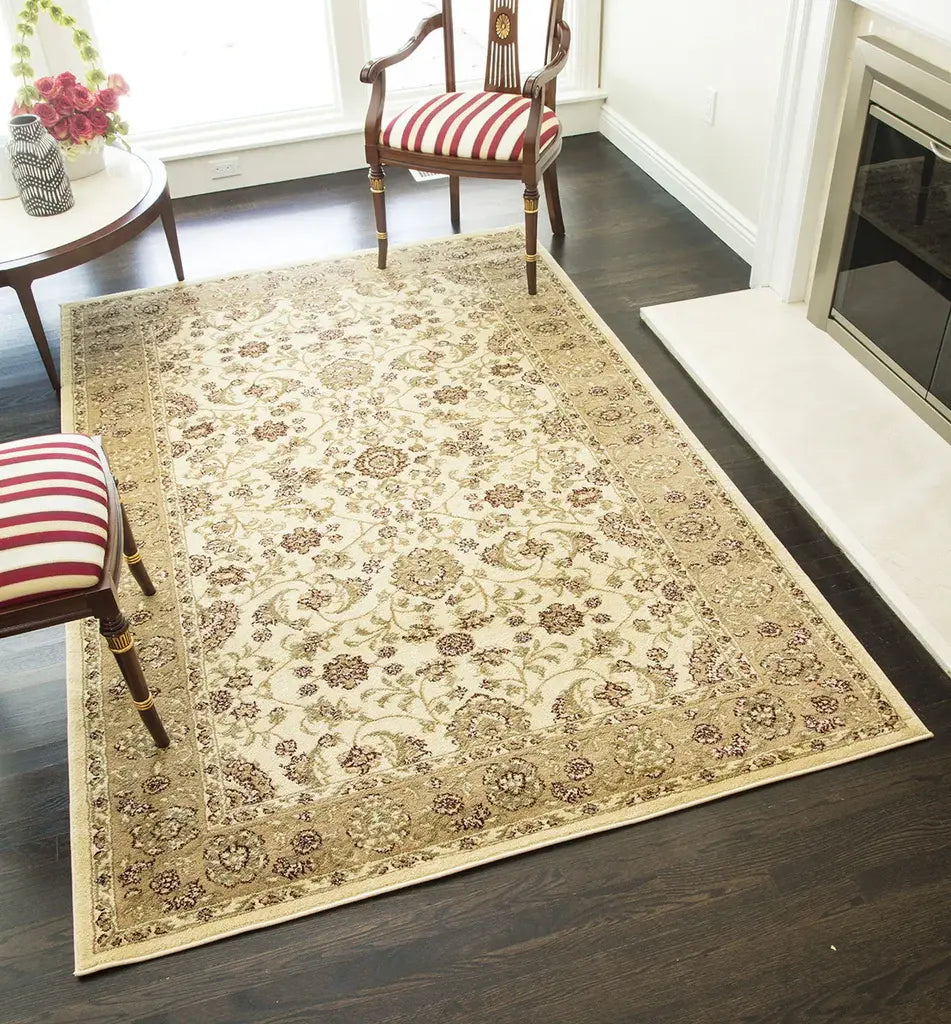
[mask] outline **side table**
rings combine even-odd
[[[0,202],[0,285],[14,288],[54,390],[60,391],[60,381],[32,292],[32,281],[81,265],[112,250],[140,233],[160,216],[178,281],[185,280],[165,168],[161,161],[143,153],[106,146],[106,169],[72,183],[75,205],[65,213],[43,218],[27,216],[18,197]]]

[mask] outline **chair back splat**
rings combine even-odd
[[[519,0],[488,0],[489,12],[488,41],[484,90],[520,94],[522,87],[519,59]],[[456,90],[453,15],[453,0],[442,0],[446,88],[447,93]],[[556,25],[563,19],[565,0],[551,0],[546,37],[545,62],[550,61],[555,51]],[[552,81],[546,90],[545,105],[554,109],[555,97],[555,85]]]
[[[491,0],[488,44],[484,87],[487,91],[521,94],[521,78],[519,66],[518,27],[518,14],[519,0]]]

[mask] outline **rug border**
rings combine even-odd
[[[545,838],[520,837],[497,844],[492,854],[463,852],[441,858],[439,870],[416,867],[394,872],[389,883],[368,891],[363,881],[341,887],[334,899],[316,906],[311,896],[269,910],[265,908],[239,916],[233,927],[223,932],[212,922],[190,929],[191,940],[169,946],[166,936],[137,944],[135,954],[118,958],[92,952],[91,860],[87,844],[73,842],[73,835],[89,833],[82,759],[71,754],[86,745],[81,694],[74,678],[81,647],[79,622],[67,625],[67,716],[74,952],[76,977],[147,960],[325,911],[525,853],[648,820],[753,789],[855,761],[933,737],[931,733],[822,594],[636,360],[546,248],[538,246],[541,261],[607,339],[659,408],[664,412],[771,551],[866,668],[902,719],[903,729],[887,738],[875,737],[853,745],[847,754],[822,752],[799,759],[797,769],[776,774],[776,765],[750,773],[748,781],[738,786],[735,779],[716,782],[695,791],[688,800],[677,793],[654,803],[649,813],[635,814],[644,805],[599,815],[580,829],[576,822],[546,831]],[[150,293],[210,282],[376,254],[373,248],[302,261],[112,294],[108,298]],[[61,403],[63,431],[73,429],[73,373],[71,344],[61,344]],[[394,253],[420,245],[522,231],[517,225],[497,229],[422,240],[394,247]],[[101,296],[61,306],[61,339],[70,337],[72,308],[103,300]]]

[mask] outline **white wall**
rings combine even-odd
[[[752,254],[766,172],[790,0],[604,0],[602,86],[609,96],[602,130],[749,260]],[[718,91],[716,117],[712,126],[703,121],[707,88]]]

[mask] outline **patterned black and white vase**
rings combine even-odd
[[[49,216],[65,212],[74,206],[74,198],[59,145],[45,129],[36,115],[27,114],[14,117],[9,123],[10,133],[9,151],[11,168],[26,213],[32,216]]]

